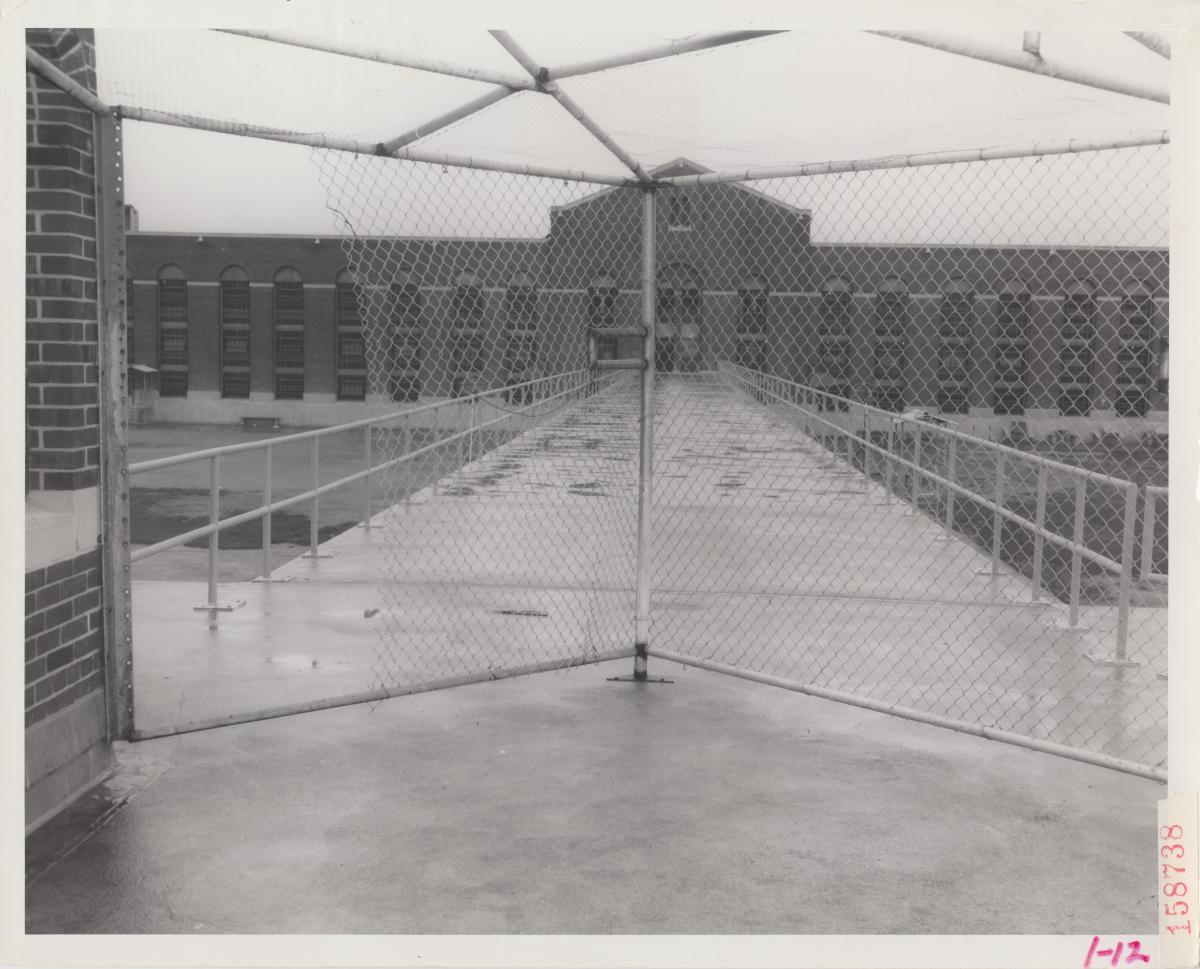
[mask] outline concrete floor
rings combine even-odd
[[[56,861],[48,851],[30,858],[26,930],[32,933],[1098,933],[1154,931],[1153,820],[1159,784],[747,682],[653,661],[653,671],[676,679],[673,685],[605,682],[630,664],[617,662],[139,743],[121,753],[133,780],[117,775],[113,797],[129,798],[99,826],[94,815],[62,818],[39,836],[60,845],[97,827],[72,853]]]

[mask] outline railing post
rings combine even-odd
[[[1044,546],[1044,537],[1048,484],[1048,473],[1045,463],[1039,463],[1038,470],[1036,500],[1034,547],[1031,581],[1031,601],[1037,603],[1040,599]]]
[[[1003,518],[999,510],[1003,507],[1005,488],[1005,452],[998,451],[996,457],[996,473],[994,491],[994,502],[991,573],[992,577],[999,576],[1003,531]]]
[[[1122,539],[1122,550],[1118,613],[1118,623],[1116,635],[1116,660],[1123,663],[1127,657],[1127,645],[1135,550],[1136,513],[1138,486],[1134,481],[1126,484],[1124,525]]]
[[[1082,561],[1081,550],[1083,546],[1087,479],[1079,475],[1076,480],[1074,503],[1072,542],[1072,556],[1069,605],[1069,626],[1074,629],[1079,627]]]
[[[320,497],[316,490],[320,487],[319,464],[319,437],[312,437],[310,447],[310,465],[312,484],[314,491],[310,516],[310,543],[309,556],[315,558],[318,554],[318,538]]]
[[[1139,568],[1139,578],[1144,581],[1152,574],[1153,566],[1153,556],[1156,520],[1156,505],[1157,495],[1148,484],[1144,492],[1144,505],[1140,563]]]
[[[411,496],[413,489],[414,468],[412,459],[404,462],[405,474],[405,501],[406,509],[411,508]],[[406,416],[404,421],[405,437],[405,454],[409,454],[413,448],[412,416]]]
[[[920,514],[919,500],[920,496],[921,475],[920,473],[922,456],[922,429],[919,421],[914,421],[914,461],[913,482],[911,500],[914,514]]]
[[[954,532],[954,519],[955,491],[947,484],[947,499],[944,523],[946,540],[952,540]],[[950,434],[948,443],[947,479],[949,483],[957,484],[957,437]]]
[[[208,559],[208,605],[214,608],[218,606],[217,590],[219,543],[219,532],[214,530],[209,536]],[[215,454],[210,460],[210,510],[209,523],[215,526],[219,520],[220,456]]]
[[[371,525],[373,498],[373,476],[371,472],[373,460],[372,449],[372,439],[373,429],[371,425],[367,425],[364,429],[364,469],[368,472],[365,478],[365,493],[363,527],[369,529]]]
[[[269,580],[272,572],[272,515],[269,510],[263,518],[262,547],[262,576],[263,580]],[[268,444],[265,448],[265,459],[263,501],[265,506],[270,506],[273,500],[272,491],[272,474],[273,456],[272,445]]]
[[[889,504],[894,496],[895,450],[896,424],[895,420],[889,420],[887,434],[887,458],[885,464],[885,498]]]
[[[865,406],[863,408],[863,465],[864,491],[869,491],[870,481],[871,483],[870,466],[871,444],[870,438],[869,412]]]

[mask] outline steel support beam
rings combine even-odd
[[[1040,56],[944,35],[921,32],[891,31],[867,31],[867,33],[1036,74],[1128,96],[1166,104],[1170,104],[1170,93],[1165,89],[1132,83],[1086,69],[1054,63]]]
[[[786,32],[777,30],[750,31],[746,30],[699,35],[608,57],[576,62],[547,70],[547,77],[553,80],[592,74],[617,67],[626,66],[742,42]]]
[[[617,145],[590,116],[553,81],[549,79],[547,70],[532,59],[508,32],[494,29],[491,34],[538,83],[539,88],[552,96],[560,104],[609,151],[637,176],[638,180],[644,183],[653,183],[653,179],[636,160]]]
[[[112,114],[113,109],[104,103],[94,94],[27,45],[26,50],[27,66],[63,91],[79,101],[97,115],[107,116]]]
[[[518,76],[403,54],[366,45],[331,41],[289,32],[254,30],[218,29],[218,32],[290,46],[313,50],[420,71],[435,73],[499,85],[515,90],[538,90],[537,83]]]
[[[384,143],[383,147],[390,152],[406,146],[509,97],[518,92],[506,87],[498,87],[460,106],[434,118]]]
[[[1146,135],[1104,140],[1076,140],[918,154],[883,156],[865,159],[841,160],[666,177],[658,179],[659,183],[679,186],[688,185],[751,181],[777,178],[810,176],[849,172],[908,168],[989,161],[1008,158],[1039,157],[1161,145],[1170,143],[1170,132],[1165,130]]]
[[[405,147],[389,151],[383,145],[343,138],[289,131],[234,122],[164,112],[128,106],[114,108],[124,119],[280,142],[323,148],[371,156],[392,158],[453,167],[457,167],[624,187],[638,184],[633,178],[544,166],[507,163]]]
[[[1126,35],[1141,45],[1167,59],[1171,59],[1171,50],[1170,43],[1161,35],[1149,32],[1135,31],[1125,31]]]

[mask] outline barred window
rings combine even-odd
[[[158,320],[160,325],[187,325],[188,297],[187,282],[178,266],[168,266],[161,270],[158,280]]]
[[[505,296],[505,326],[510,329],[535,329],[538,323],[538,292],[531,279],[526,276],[507,288]]]
[[[668,225],[670,229],[690,229],[692,225],[691,199],[684,191],[676,189],[669,192],[667,198]]]
[[[769,290],[763,277],[754,276],[744,282],[739,290],[741,308],[737,328],[738,334],[760,334],[765,332],[767,326]]]
[[[281,281],[277,278],[274,288],[274,305],[275,315],[274,322],[276,327],[302,327],[304,322],[304,292],[303,283],[299,281]]]
[[[618,290],[615,281],[605,273],[601,273],[592,282],[587,289],[588,301],[588,325],[595,328],[615,326],[615,309]]]
[[[838,336],[849,332],[852,310],[852,296],[848,284],[842,279],[836,277],[827,281],[823,286],[819,312],[818,335],[823,336]]]
[[[275,332],[275,365],[277,370],[292,369],[304,369],[304,335],[302,330],[292,329],[286,330],[282,329]]]
[[[277,372],[275,376],[275,398],[280,399],[287,399],[302,400],[304,395],[304,373],[290,372]]]
[[[361,334],[344,332],[337,335],[337,369],[342,370],[366,370],[364,339]]]
[[[225,398],[248,398],[250,386],[248,371],[223,371],[221,378],[221,396]]]
[[[224,273],[220,283],[220,313],[222,326],[248,326],[250,322],[250,290],[248,278],[225,278]]]
[[[356,288],[349,273],[344,270],[338,275],[335,285],[335,325],[339,327],[361,327],[361,317]]]
[[[345,401],[364,401],[366,396],[366,380],[365,375],[353,374],[337,374],[337,399]]]
[[[160,331],[160,346],[159,361],[161,367],[187,367],[188,361],[188,335],[186,330],[180,329],[173,329]]]
[[[608,336],[601,336],[597,338],[597,358],[601,360],[607,360],[618,359],[618,348],[619,342],[616,337]]]
[[[482,322],[484,310],[484,300],[482,284],[473,274],[463,274],[457,281],[451,301],[452,314],[458,326],[465,328],[475,328]]]
[[[160,373],[159,388],[160,397],[186,397],[188,390],[188,374],[186,370],[165,370]]]
[[[250,358],[249,329],[227,329],[222,332],[221,343],[223,368],[248,368]]]

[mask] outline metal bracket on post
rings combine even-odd
[[[674,680],[658,677],[652,678],[647,675],[647,647],[645,643],[640,643],[636,646],[634,674],[629,675],[610,677],[606,680],[610,682],[628,682],[673,684]]]

